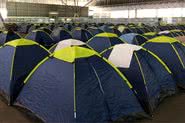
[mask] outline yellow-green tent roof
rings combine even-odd
[[[94,37],[111,37],[109,38],[114,37],[118,37],[118,35],[113,33],[101,33],[99,34],[98,34]]]
[[[147,32],[149,33],[145,33],[142,35],[148,36],[152,36],[158,34],[155,32]]]
[[[28,39],[20,38],[22,39],[18,39],[5,43],[4,46],[13,46],[11,47],[23,46],[36,45],[38,45],[43,49],[50,53],[45,47],[34,41]]]
[[[156,37],[147,41],[147,42],[160,43],[170,43],[179,42],[177,39],[165,36],[159,36],[157,37]]]
[[[181,32],[183,30],[179,30],[175,29],[177,30],[170,30],[170,32]]]
[[[82,28],[78,27],[77,27],[73,30],[82,30]]]
[[[81,47],[74,46],[72,47],[67,47],[63,49],[55,51],[53,54],[53,58],[54,57],[61,60],[68,62],[72,62],[70,63],[74,62],[74,60],[78,58],[82,58],[89,57],[94,55],[98,55],[95,51],[91,50],[90,49]]]
[[[7,45],[15,47],[19,46],[30,45],[38,45],[38,43],[31,40],[25,39],[21,38],[23,39],[17,39],[6,43],[3,45],[7,46]]]

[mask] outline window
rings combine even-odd
[[[182,8],[182,17],[185,17],[185,8]]]
[[[156,9],[138,9],[137,12],[137,18],[153,18],[151,17],[155,18],[157,16],[156,12],[157,13]]]
[[[6,19],[7,17],[7,10],[4,8],[0,8],[0,13],[3,19]]]
[[[160,9],[156,10],[158,11],[158,13],[157,17],[172,17],[172,9],[170,8],[163,8],[165,9]]]
[[[123,10],[121,11],[111,11],[111,18],[128,18],[128,10]]]
[[[136,14],[134,13],[137,11],[133,10],[129,10],[129,18],[135,18]]]

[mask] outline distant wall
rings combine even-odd
[[[152,25],[154,26],[158,24],[158,18],[136,18],[129,19],[121,18],[90,18],[85,17],[75,18],[71,17],[69,18],[73,20],[73,22],[90,23],[111,23],[115,24],[124,23],[124,24],[131,23],[143,23],[148,25]],[[8,17],[6,20],[6,22],[13,23],[25,23],[23,22],[32,23],[52,23],[52,21],[47,17]],[[162,18],[164,23],[169,24],[185,24],[185,18]],[[64,22],[65,17],[60,17],[58,22]],[[66,19],[68,18],[69,19],[67,16]]]
[[[49,12],[57,12],[60,14],[57,16],[62,17],[73,17],[74,15],[73,11],[72,11],[71,7],[66,6],[62,5],[57,5],[45,4],[31,3],[15,2],[7,2],[7,4],[8,16],[30,16],[34,17],[32,16],[39,17],[47,17],[49,16]],[[83,17],[87,17],[88,15],[88,9],[87,7],[83,7],[82,9],[81,7],[81,12],[80,16]]]

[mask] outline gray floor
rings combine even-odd
[[[154,115],[153,120],[142,120],[137,122],[140,123],[185,123],[185,93],[181,93],[171,97],[167,98],[166,100],[162,102],[158,109],[155,111]],[[0,101],[0,123],[35,123],[40,122],[35,119],[27,116],[25,113],[21,112],[13,107],[10,107],[6,105],[6,103],[1,100]]]
[[[0,99],[0,123],[41,123],[41,121],[34,117],[32,117],[28,115],[25,114],[28,114],[14,107],[10,106],[7,105],[1,97]]]
[[[147,120],[139,122],[140,123],[185,123],[185,93],[181,93],[179,94],[178,94],[172,97],[170,97],[165,100],[160,104],[158,109],[155,111],[154,116],[152,120]]]

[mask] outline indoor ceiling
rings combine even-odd
[[[149,4],[153,3],[157,3],[162,2],[162,3],[167,2],[182,2],[185,0],[95,0],[96,2],[96,6],[108,6],[121,5],[136,4],[145,4],[149,3]]]

